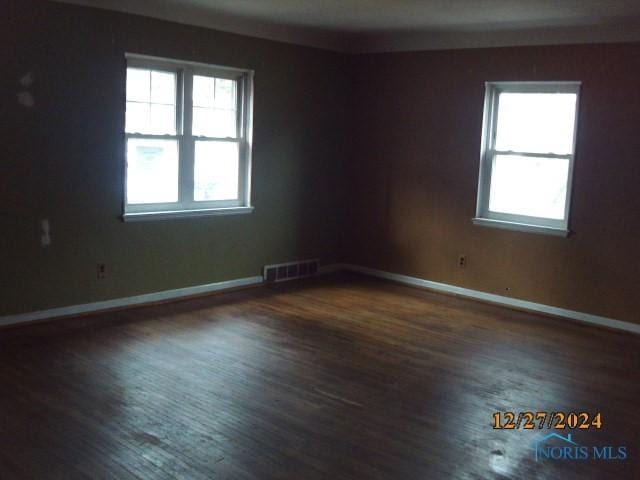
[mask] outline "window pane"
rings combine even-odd
[[[133,68],[127,68],[126,98],[127,101],[150,102],[150,70]]]
[[[127,68],[127,88],[126,123],[125,130],[129,133],[176,134],[175,110],[176,96],[176,74],[171,72],[152,71],[147,69]]]
[[[489,210],[495,212],[563,220],[564,216],[569,164],[569,159],[555,159],[536,157],[529,157],[510,155],[496,155],[492,170],[490,191]]]
[[[194,75],[193,80],[193,105],[197,107],[213,107],[214,89],[214,78]]]
[[[155,104],[151,104],[151,123],[149,133],[160,134],[170,134],[172,135],[176,133],[175,122],[175,106]]]
[[[153,71],[151,74],[151,103],[157,103],[175,105],[176,89],[176,74],[169,72],[165,72]]]
[[[236,81],[232,80],[194,75],[193,82],[193,111],[192,134],[198,136],[217,137],[222,138],[229,137],[236,138],[237,134],[236,93]]]
[[[215,108],[208,108],[194,107],[193,112],[193,125],[192,130],[194,135],[198,136],[217,137],[225,138],[226,137],[236,138],[236,113],[232,110],[226,110]]]
[[[535,153],[571,154],[573,150],[573,144],[576,102],[577,95],[573,93],[501,93],[499,97],[497,123],[496,150]]]
[[[128,204],[174,202],[178,202],[178,140],[136,139],[128,139],[127,144],[127,200]]]
[[[213,123],[213,109],[208,108],[194,107],[193,110],[192,129],[193,135],[208,136],[213,128],[209,128]]]
[[[196,141],[195,146],[194,187],[194,200],[197,201],[238,199],[239,152],[238,144],[234,142]]]
[[[236,137],[236,114],[235,110],[214,109],[213,122],[212,126],[213,136],[226,137]]]
[[[129,133],[137,133],[148,132],[150,129],[150,105],[146,103],[126,102],[126,123],[125,130]]]
[[[215,83],[215,107],[235,110],[236,106],[236,82],[232,80],[216,78]]]

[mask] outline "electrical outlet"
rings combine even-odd
[[[458,266],[462,268],[464,268],[466,265],[466,256],[464,255],[459,255],[458,262]]]
[[[97,278],[98,280],[102,280],[106,278],[106,267],[104,263],[98,263],[97,266]]]

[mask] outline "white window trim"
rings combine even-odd
[[[578,126],[580,91],[581,82],[573,81],[558,81],[556,82],[485,82],[485,90],[484,111],[476,215],[472,220],[476,225],[528,232],[564,236],[569,236],[569,218],[572,189],[576,142]],[[576,93],[576,102],[574,132],[571,154],[563,155],[507,151],[499,151],[495,149],[497,110],[499,94],[504,92],[517,93]],[[510,154],[551,158],[567,158],[569,162],[564,218],[560,220],[494,212],[489,211],[489,202],[491,175],[493,160],[496,154]]]
[[[177,73],[176,90],[176,135],[162,135],[131,133],[124,132],[124,184],[123,221],[158,220],[181,217],[197,217],[215,215],[245,214],[253,211],[251,204],[252,138],[253,110],[253,70],[243,69],[170,59],[130,53],[125,53],[126,66],[169,71]],[[179,162],[178,201],[169,203],[127,204],[127,142],[128,138],[178,139]],[[192,112],[193,105],[191,96],[193,76],[200,74],[236,80],[238,87],[238,117],[236,138],[221,138],[197,136],[185,132],[191,132]],[[229,141],[239,143],[238,199],[218,201],[193,201],[194,148],[196,140],[207,141]]]

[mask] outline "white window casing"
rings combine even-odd
[[[123,220],[128,221],[152,220],[188,216],[222,215],[248,213],[252,212],[251,197],[252,112],[253,94],[253,71],[241,69],[159,58],[134,54],[126,54],[127,71],[141,69],[150,71],[149,112],[153,112],[153,72],[170,72],[175,74],[175,131],[170,132],[138,131],[128,125],[125,129],[125,175]],[[177,198],[173,201],[148,201],[129,198],[129,178],[132,159],[128,159],[129,143],[139,139],[145,140],[153,146],[153,141],[166,140],[176,142],[178,155],[177,168]],[[207,77],[213,81],[234,81],[232,90],[235,97],[235,109],[225,113],[235,112],[235,131],[222,136],[193,135],[193,86],[194,76]],[[194,172],[195,168],[195,152],[197,142],[212,142],[219,146],[229,143],[237,146],[237,193],[223,198],[196,200]],[[144,184],[144,177],[137,176],[137,185]],[[210,113],[215,115],[220,109],[213,106]],[[149,125],[153,124],[153,114],[149,113]],[[130,100],[127,91],[127,105],[137,103]],[[235,181],[232,177],[231,190],[235,191]],[[157,147],[163,156],[166,150],[162,147]],[[165,179],[173,178],[172,174],[165,174]],[[210,171],[216,170],[209,166]]]
[[[472,222],[477,225],[564,236],[568,236],[571,193],[575,154],[580,86],[580,82],[486,82],[485,89],[484,111],[476,215]],[[512,125],[498,125],[501,94],[523,94],[519,98],[534,99],[526,94],[546,94],[538,96],[552,102],[555,97],[547,94],[566,94],[575,95],[575,107],[573,111],[573,128],[568,139],[569,131],[563,132],[567,138],[559,139],[571,148],[559,149],[564,151],[542,151],[536,147],[527,149],[499,149],[496,140],[500,128],[522,143],[531,145],[528,135],[535,139],[535,132],[519,131]],[[504,193],[505,176],[499,177],[496,165],[499,160],[503,172],[509,168],[517,172],[516,162],[535,162],[564,170],[564,164],[568,163],[563,189],[557,190],[565,196],[558,194],[555,201],[561,211],[552,215],[528,213],[526,209],[517,207],[521,193],[515,191]],[[492,180],[496,183],[493,187],[493,195],[498,195],[497,177],[502,179],[501,201],[503,206],[513,200],[513,208],[491,208]],[[523,112],[523,122],[526,126],[526,112]],[[570,111],[565,107],[565,119]],[[548,115],[554,115],[554,111],[549,111]],[[564,95],[565,100],[573,97]],[[522,182],[523,178],[516,178]]]

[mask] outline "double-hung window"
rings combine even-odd
[[[487,226],[561,235],[567,235],[576,137],[578,103],[580,83],[576,82],[496,82],[486,84],[482,145],[476,217],[474,223]]]
[[[124,211],[125,220],[238,213],[251,212],[250,198],[252,87],[252,71],[127,54],[125,138],[126,177]]]

